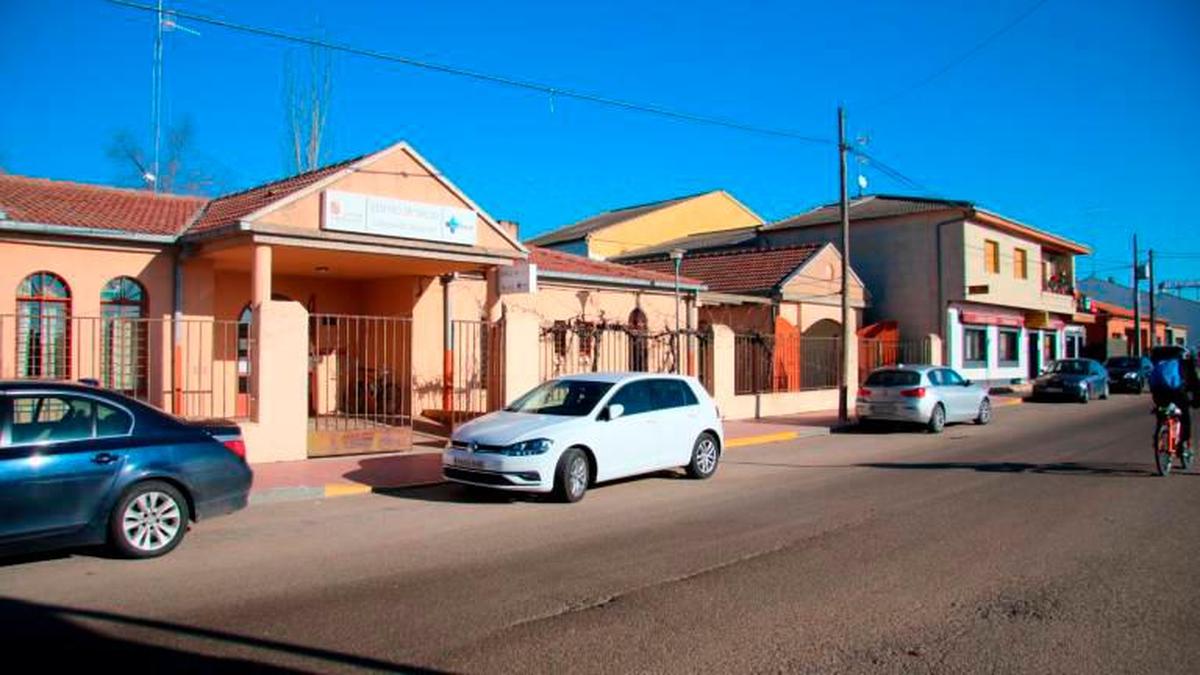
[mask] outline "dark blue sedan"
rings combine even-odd
[[[107,544],[121,555],[134,558],[163,556],[180,544],[191,522],[239,510],[246,505],[253,474],[244,459],[244,444],[237,424],[223,420],[185,421],[112,391],[70,383],[27,381],[0,381],[0,553],[25,552],[48,548]]]

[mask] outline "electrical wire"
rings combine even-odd
[[[876,109],[903,97],[913,91],[929,84],[981,51],[1009,31],[1014,28],[1042,7],[1049,0],[1039,0],[972,47],[949,61],[940,68],[910,85],[887,96],[859,108],[865,111]]]
[[[704,115],[592,93],[570,88],[562,87],[398,55],[367,48],[302,36],[274,29],[244,24],[186,11],[172,10],[173,16],[238,32],[342,52],[441,73],[544,94],[554,98],[568,98],[610,107],[634,111],[685,121],[821,145],[837,145],[835,140],[792,130],[754,125],[731,119]],[[155,7],[126,0],[107,0],[110,4],[146,12],[158,12]]]

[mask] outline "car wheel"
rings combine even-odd
[[[974,423],[980,425],[986,425],[992,420],[992,410],[989,398],[985,396],[981,401],[978,413]]]
[[[569,448],[559,459],[555,472],[555,494],[558,500],[568,503],[578,502],[583,498],[590,483],[591,477],[591,472],[588,460],[584,453],[579,448]]]
[[[189,520],[189,511],[186,499],[173,485],[159,481],[147,481],[136,484],[127,490],[118,501],[109,518],[109,544],[123,557],[144,559],[165,555],[177,547],[185,536]]]
[[[1080,404],[1085,404],[1089,403],[1091,394],[1090,385],[1085,385],[1081,392],[1079,400]]]
[[[1103,388],[1101,395],[1098,397],[1102,400],[1107,400],[1110,395],[1110,386],[1107,382]]]
[[[703,480],[711,477],[717,470],[720,454],[716,438],[712,434],[705,432],[700,435],[695,442],[690,462],[686,468],[688,476],[694,479]]]
[[[942,432],[945,426],[945,410],[941,403],[936,405],[931,414],[930,420],[927,424],[927,428],[930,433],[938,434]]]

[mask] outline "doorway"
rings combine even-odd
[[[1029,331],[1027,334],[1027,360],[1028,376],[1031,380],[1036,378],[1040,375],[1041,369],[1041,343],[1038,331]]]

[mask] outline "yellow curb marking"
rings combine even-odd
[[[993,405],[997,407],[1013,406],[1023,404],[1024,400],[1020,398],[1009,398],[1007,397],[1003,399],[992,399]]]
[[[729,439],[726,442],[726,448],[732,448],[753,445],[793,440],[799,437],[798,432],[777,432],[779,433],[767,434]]]
[[[355,484],[326,484],[324,488],[324,495],[326,498],[371,493],[371,486]]]

